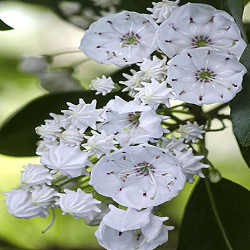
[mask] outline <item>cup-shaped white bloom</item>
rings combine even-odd
[[[53,177],[49,170],[42,165],[34,164],[28,164],[27,166],[23,166],[23,168],[26,170],[22,171],[21,172],[21,183],[22,181],[21,187],[28,187],[36,185],[46,184],[51,185],[51,181],[53,178]]]
[[[208,167],[210,166],[199,161],[205,157],[203,156],[194,156],[191,148],[186,151],[187,152],[174,151],[177,159],[179,160],[182,166],[183,173],[184,173],[187,179],[190,183],[193,183],[193,175],[197,175],[202,178],[204,178],[204,176],[201,170],[203,168],[210,168]]]
[[[9,213],[14,216],[18,218],[22,218],[29,219],[38,216],[45,218],[48,213],[47,209],[44,208],[40,206],[35,206],[32,201],[31,192],[27,189],[13,189],[9,192],[4,193],[5,197],[6,195],[6,199],[4,202],[6,203],[8,210]]]
[[[57,141],[47,140],[41,140],[37,142],[36,145],[37,145],[36,154],[39,155],[43,152],[47,151],[49,150],[48,145],[60,146],[58,145],[60,144],[59,141],[55,140]]]
[[[175,149],[177,151],[181,151],[186,148],[188,147],[188,145],[184,143],[184,138],[176,138],[175,135],[172,134],[171,137],[171,139],[163,137],[161,140],[157,141],[157,147],[161,147],[162,148],[167,149],[172,153],[174,153]]]
[[[156,216],[151,213],[152,208],[147,209],[142,211],[137,211],[133,209],[122,210],[110,205],[111,210],[103,219],[98,229],[95,233],[99,244],[108,250],[135,250],[133,249],[151,250],[164,243],[168,241],[168,231],[173,229],[173,227],[163,225],[163,222],[169,218],[167,217],[160,217]]]
[[[80,145],[83,140],[83,134],[82,134],[76,129],[69,129],[65,130],[59,134],[60,141],[66,144],[67,145],[71,146]]]
[[[127,207],[139,209],[156,206],[169,200],[176,196],[183,189],[186,179],[182,171],[180,164],[171,153],[166,150],[152,146],[146,145],[135,146],[125,147],[107,156],[102,157],[92,170],[90,182],[97,192],[105,196],[111,197],[115,201]]]
[[[123,11],[123,12],[105,17],[102,18],[90,25],[89,29],[86,32],[81,41],[80,48],[88,57],[93,59],[100,63],[110,64],[114,64],[118,66],[122,66],[139,62],[141,62],[144,57],[148,57],[157,47],[155,39],[156,26],[149,15],[144,15],[133,12]]]
[[[117,143],[113,138],[113,136],[107,136],[105,132],[106,131],[101,131],[101,134],[98,133],[94,131],[91,131],[93,135],[91,136],[86,136],[87,141],[84,145],[83,143],[82,146],[87,147],[89,153],[90,152],[92,154],[97,154],[97,157],[102,157],[100,156],[104,154],[108,154],[112,151],[116,150],[116,147],[113,145]]]
[[[173,1],[165,0],[163,0],[159,2],[153,2],[153,8],[148,8],[146,9],[152,13],[151,17],[152,16],[155,20],[156,18],[156,23],[161,23],[166,20],[169,19],[170,16],[175,9],[179,7],[178,4],[179,4],[179,0]]]
[[[93,198],[92,194],[90,194],[86,193],[79,188],[78,187],[77,191],[73,191],[66,189],[64,190],[65,194],[58,194],[59,198],[60,196],[58,203],[64,215],[65,214],[69,214],[72,216],[77,217],[75,218],[87,217],[92,220],[93,219],[93,215],[92,213],[93,211],[97,212],[101,212],[101,210],[96,206],[101,203],[101,202]]]
[[[87,225],[92,226],[96,226],[100,224],[103,218],[106,214],[110,212],[110,208],[109,207],[110,204],[115,204],[113,200],[110,199],[106,200],[105,200],[100,204],[96,206],[102,211],[100,212],[92,211],[93,218],[91,219],[87,217],[84,218],[84,221]]]
[[[162,120],[166,118],[156,114],[155,110],[151,107],[147,106],[143,106],[135,100],[133,101],[127,102],[117,96],[115,99],[110,100],[104,109],[106,111],[102,113],[102,116],[106,121],[98,127],[99,131],[104,130],[107,135],[113,135],[116,140],[122,145],[129,144],[142,143],[146,142],[149,138],[160,138],[163,134],[164,130],[161,126]]]
[[[31,190],[32,203],[37,206],[42,206],[40,207],[48,208],[54,205],[58,198],[56,190],[46,185],[41,185],[43,186],[34,186]]]
[[[169,62],[168,75],[167,81],[172,87],[176,94],[176,98],[182,101],[199,105],[205,104],[222,103],[230,101],[242,88],[242,79],[246,71],[245,67],[233,56],[216,50],[211,50],[207,48],[199,48],[187,50],[171,59]]]
[[[48,114],[54,119],[47,119],[45,120],[45,124],[55,124],[62,128],[67,129],[71,126],[71,123],[65,118],[68,116],[64,115],[60,115],[52,113]]]
[[[64,144],[60,144],[59,146],[55,146],[47,145],[47,146],[49,150],[44,152],[40,152],[41,158],[41,163],[45,165],[50,169],[54,170],[55,172],[60,171],[61,174],[67,176],[74,178],[75,177],[83,175],[88,175],[88,173],[85,168],[86,166],[90,166],[91,164],[88,158],[89,155],[85,152],[81,151],[79,147],[78,146],[72,147],[67,146]]]
[[[150,83],[144,82],[141,84],[145,87],[137,88],[136,89],[138,92],[135,97],[140,99],[142,103],[142,105],[148,105],[156,109],[160,104],[164,104],[168,107],[170,107],[169,99],[175,99],[174,95],[172,94],[173,90],[171,88],[167,87],[167,85],[166,81],[159,83],[156,79],[152,78]]]
[[[147,80],[149,80],[152,78],[156,78],[154,79],[163,81],[166,77],[167,71],[166,58],[165,58],[162,60],[161,60],[155,56],[154,55],[152,61],[151,59],[143,58],[143,62],[136,65],[140,66],[140,69],[143,74],[143,78]]]
[[[226,11],[217,10],[211,6],[203,4],[188,3],[176,9],[172,14],[169,19],[163,22],[158,29],[157,41],[160,48],[167,56],[171,58],[180,53],[186,49],[204,47],[209,47],[234,54],[238,58],[240,57],[246,46],[246,44],[241,37],[240,30],[232,17]]]
[[[42,138],[45,139],[51,139],[52,141],[56,140],[56,139],[61,131],[62,131],[58,124],[50,123],[46,123],[46,124],[39,126],[35,128],[36,133]]]
[[[192,124],[191,122],[187,121],[188,122],[184,125],[180,125],[178,131],[180,134],[181,132],[181,137],[185,139],[186,142],[192,141],[193,142],[197,142],[195,141],[199,138],[201,139],[203,138],[202,134],[206,132],[203,130],[204,126],[204,125],[199,126],[197,122],[196,121]]]
[[[112,7],[110,6],[119,5],[121,1],[122,0],[93,0],[91,1],[95,4],[93,5],[99,6],[103,8]]]
[[[115,87],[114,88],[114,83],[111,77],[106,78],[103,74],[102,78],[97,77],[97,78],[91,81],[90,88],[97,91],[96,94],[99,94],[106,95],[106,94],[111,92]]]
[[[81,133],[84,133],[87,128],[90,127],[93,129],[96,129],[96,122],[101,121],[103,121],[100,116],[100,114],[102,111],[102,109],[96,109],[96,100],[92,100],[91,104],[86,104],[83,99],[79,99],[79,103],[78,105],[74,105],[74,104],[68,102],[67,105],[69,106],[69,110],[63,110],[62,112],[67,116],[67,120],[70,121],[73,126],[79,129]]]

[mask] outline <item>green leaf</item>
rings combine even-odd
[[[250,249],[250,197],[250,192],[241,186],[223,178],[219,183],[213,184],[206,179],[204,180],[200,180],[195,188],[186,208],[180,232],[180,234],[178,250],[245,250]]]
[[[248,4],[250,0],[244,0],[244,5],[247,5]]]
[[[244,147],[250,146],[250,91],[250,45],[248,45],[243,54],[241,58],[241,63],[245,65],[245,66],[248,71],[243,80],[243,90],[237,94],[235,98],[230,102],[231,114],[234,132],[240,144]]]
[[[250,147],[245,147],[243,146],[238,142],[239,147],[243,158],[248,166],[249,168],[250,166]]]
[[[3,31],[14,29],[8,25],[0,19],[0,30]]]
[[[249,23],[244,23],[244,26],[246,33],[248,41],[250,41],[250,23],[248,22]]]
[[[66,102],[70,102],[76,104],[79,102],[79,98],[83,98],[86,103],[90,103],[93,99],[97,99],[97,107],[100,108],[104,106],[108,101],[116,95],[120,96],[124,99],[128,99],[127,95],[124,93],[117,92],[103,96],[97,95],[92,91],[83,91],[81,92],[74,92],[51,94],[45,95],[32,101],[18,111],[3,124],[0,130],[0,153],[5,155],[14,156],[35,156],[36,143],[39,139],[38,135],[35,132],[35,127],[44,124],[44,119],[51,119],[48,113],[53,113],[60,114],[60,111],[68,108]]]

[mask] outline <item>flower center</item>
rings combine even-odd
[[[138,176],[148,176],[150,171],[155,172],[153,171],[154,167],[154,166],[146,162],[141,162],[143,163],[140,163],[135,166],[136,170],[136,171],[138,174]]]
[[[200,36],[196,36],[192,38],[191,43],[193,47],[193,48],[204,47],[208,45],[211,45],[211,38],[210,40],[207,36],[201,35]]]
[[[199,76],[203,79],[205,79],[210,78],[211,74],[210,72],[204,71],[205,72],[201,72]]]
[[[195,74],[196,78],[197,81],[206,82],[210,82],[215,79],[216,74],[211,70],[209,69],[202,69],[198,70]]]
[[[129,33],[124,35],[123,36],[121,39],[121,47],[134,47],[138,45],[139,43],[140,36],[138,34],[134,34],[134,32]]]
[[[128,118],[129,122],[133,124],[134,125],[138,126],[139,125],[139,121],[141,113],[142,112],[137,111],[133,113],[129,113],[128,115]]]

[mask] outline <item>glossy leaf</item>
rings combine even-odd
[[[8,25],[0,19],[0,31],[4,31],[11,30],[14,29]]]
[[[250,91],[250,45],[248,45],[242,56],[240,61],[244,64],[248,71],[248,73],[244,76],[243,83],[243,90],[237,94],[235,98],[232,100],[230,104],[233,127],[234,132],[240,144],[244,147],[250,146]]]
[[[250,147],[244,147],[240,144],[238,144],[243,158],[248,166],[250,167]]]
[[[180,232],[180,236],[178,250],[245,250],[250,249],[250,226],[250,192],[241,186],[223,178],[219,183],[213,184],[208,181],[203,179],[197,184],[187,205]]]
[[[83,98],[86,103],[90,103],[93,99],[97,99],[97,107],[100,108],[104,106],[108,101],[116,95],[118,95],[125,99],[129,98],[125,95],[127,94],[118,92],[106,95],[105,97],[98,95],[97,97],[93,91],[87,91],[83,92],[74,92],[51,94],[45,95],[29,103],[17,112],[4,123],[0,130],[0,153],[5,155],[16,156],[34,156],[36,148],[36,143],[39,139],[35,132],[35,127],[44,124],[44,119],[51,119],[48,113],[53,113],[60,114],[61,109],[68,109],[66,102],[70,102],[76,104],[78,103],[79,98]]]

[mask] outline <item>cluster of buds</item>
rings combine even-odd
[[[140,70],[131,70],[132,75],[123,74],[126,80],[118,82],[124,87],[122,91],[128,91],[133,100],[127,101],[118,96],[110,100],[103,108],[97,108],[98,101],[94,100],[88,104],[81,98],[78,104],[68,103],[68,110],[62,110],[62,114],[50,114],[52,119],[45,120],[45,124],[35,128],[41,139],[38,144],[37,155],[41,156],[39,165],[28,164],[22,172],[20,189],[14,189],[5,195],[9,213],[19,218],[45,217],[49,209],[60,208],[63,214],[69,214],[77,218],[83,218],[88,225],[99,225],[95,235],[100,245],[109,250],[137,249],[150,250],[155,248],[168,240],[168,231],[174,229],[162,223],[169,218],[157,216],[154,208],[176,197],[187,182],[194,183],[193,175],[204,177],[202,169],[210,167],[202,162],[204,157],[195,151],[193,145],[203,138],[204,126],[189,122],[172,130],[167,121],[172,118],[164,115],[164,110],[170,109],[170,98],[198,105],[226,102],[232,99],[241,88],[242,77],[246,72],[245,67],[238,61],[246,45],[240,35],[240,31],[231,16],[208,5],[190,3],[179,7],[178,3],[165,0],[148,9],[153,14],[149,15],[125,11],[102,18],[92,24],[83,37],[80,48],[87,56],[101,63],[123,66],[136,64]],[[104,95],[114,90],[114,81],[104,76],[92,81],[91,88]]]

